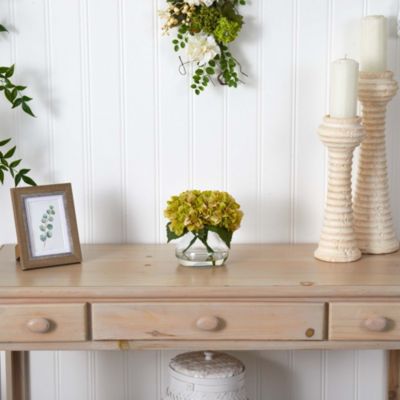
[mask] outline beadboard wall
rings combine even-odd
[[[0,64],[17,62],[17,81],[28,85],[37,119],[9,110],[4,101],[0,105],[1,137],[12,136],[18,145],[18,154],[32,170],[32,175],[39,183],[72,182],[82,242],[161,242],[165,241],[162,211],[168,196],[188,188],[228,189],[241,203],[246,215],[241,230],[235,237],[235,242],[317,242],[322,218],[325,185],[326,153],[316,134],[316,129],[327,109],[329,61],[345,55],[358,58],[359,20],[365,14],[383,14],[390,17],[389,66],[400,79],[400,42],[396,35],[395,17],[399,10],[399,0],[251,0],[243,10],[247,22],[240,40],[233,47],[248,76],[246,85],[232,91],[212,87],[199,97],[193,96],[189,87],[189,78],[178,74],[178,60],[171,47],[170,38],[161,36],[156,11],[164,4],[154,0],[0,0],[0,22],[10,27],[11,35],[0,38]],[[236,353],[247,365],[250,400],[381,400],[385,398],[385,353],[377,351],[290,352],[254,352]],[[160,400],[167,381],[166,368],[171,352],[36,352],[31,354],[32,400]],[[400,95],[389,106],[388,125],[388,151],[392,204],[398,206],[400,199]],[[9,193],[7,186],[0,188],[0,243],[13,242],[15,237]],[[400,209],[396,206],[394,212],[396,227],[400,230]]]

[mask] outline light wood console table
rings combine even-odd
[[[0,248],[0,350],[5,351],[2,361],[2,374],[6,381],[7,400],[24,400],[28,398],[26,364],[29,350],[52,350],[207,349],[232,350],[287,349],[385,349],[390,351],[388,391],[390,400],[399,400],[400,328],[400,253],[383,256],[369,256],[356,263],[346,264],[330,264],[315,260],[312,255],[315,245],[234,245],[228,266],[208,269],[192,269],[178,266],[172,246],[156,245],[83,245],[84,264],[22,272],[14,263],[14,245]]]

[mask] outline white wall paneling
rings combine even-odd
[[[5,102],[0,102],[1,137],[12,136],[18,145],[18,154],[32,170],[32,176],[40,183],[71,181],[73,186],[82,242],[165,242],[163,209],[168,196],[188,188],[227,189],[235,195],[246,213],[242,228],[235,236],[235,242],[287,242],[318,241],[325,191],[326,154],[315,131],[328,107],[330,60],[346,55],[359,59],[359,21],[364,14],[377,13],[390,17],[389,66],[400,79],[400,41],[395,34],[395,17],[399,10],[399,0],[251,0],[243,10],[246,22],[241,38],[234,46],[238,58],[249,77],[237,91],[212,86],[198,98],[189,89],[190,77],[178,74],[179,62],[168,38],[160,34],[157,10],[163,6],[163,0],[1,0],[0,5],[0,22],[10,27],[11,35],[0,37],[0,64],[17,63],[16,80],[28,85],[36,120],[18,111],[12,113]],[[383,352],[341,351],[311,352],[235,352],[247,364],[249,393],[252,400],[334,400],[380,400],[384,398],[386,357]],[[31,354],[32,400],[93,400],[114,399],[159,400],[167,382],[167,363],[173,352],[150,351],[125,353],[37,352]],[[396,97],[388,111],[388,154],[392,201],[394,206],[400,202],[400,112],[400,96]],[[13,242],[15,237],[7,182],[0,190],[0,243]],[[400,230],[400,208],[393,207],[396,226]]]
[[[314,400],[366,400],[383,400],[386,394],[386,357],[383,351],[261,351],[259,352],[234,352],[233,354],[245,363],[247,370],[246,383],[250,400],[297,400],[301,399]],[[124,352],[32,352],[30,358],[32,400],[65,400],[69,399],[80,400],[161,400],[168,383],[168,361],[178,352],[174,351],[133,351]]]

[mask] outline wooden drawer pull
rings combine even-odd
[[[220,322],[219,318],[214,316],[203,316],[205,317],[201,317],[196,321],[196,325],[198,329],[205,331],[215,331],[219,328]]]
[[[29,320],[26,325],[29,330],[34,333],[46,333],[50,331],[51,327],[51,321],[45,318],[36,318]]]
[[[389,322],[387,318],[380,316],[375,316],[368,318],[363,321],[363,324],[366,329],[373,332],[381,332],[386,331],[389,325]]]

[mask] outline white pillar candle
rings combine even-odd
[[[361,54],[361,70],[367,72],[379,72],[386,71],[387,67],[387,45],[388,39],[387,20],[384,16],[378,15],[364,17],[362,20]]]
[[[359,65],[355,60],[345,58],[334,61],[331,65],[330,106],[330,116],[333,118],[355,118],[357,111],[357,101]]]

